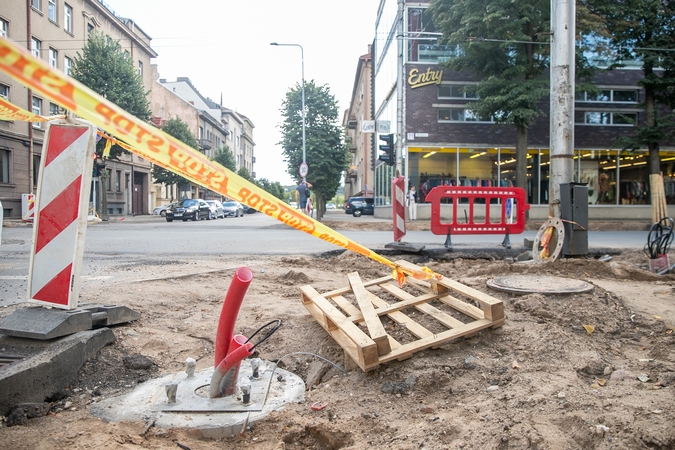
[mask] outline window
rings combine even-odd
[[[111,191],[112,189],[111,184],[112,186],[111,174],[111,170],[109,169],[105,169],[106,181],[106,189],[107,191]]]
[[[138,74],[141,78],[143,75],[143,64],[140,60],[138,63]]]
[[[41,11],[41,0],[31,0],[30,5],[31,3],[31,7],[39,11]]]
[[[9,87],[5,85],[1,84],[0,85],[0,97],[6,100],[9,100]]]
[[[94,31],[94,26],[90,23],[88,23],[87,26],[87,33],[90,33]]]
[[[440,85],[438,89],[438,98],[457,98],[478,99],[477,95],[470,92],[470,89],[476,87],[471,85]]]
[[[57,22],[57,9],[56,0],[48,0],[48,19],[54,22]]]
[[[73,29],[72,16],[72,8],[69,4],[64,4],[64,28],[67,32],[72,33]]]
[[[122,172],[119,170],[116,171],[115,180],[115,191],[117,192],[121,192],[121,178]]]
[[[446,108],[438,110],[438,122],[453,122],[457,121],[462,122],[493,122],[493,119],[490,117],[482,117],[473,111],[468,109],[460,108]]]
[[[72,59],[68,57],[64,57],[64,73],[69,76],[70,76],[72,67]]]
[[[57,67],[58,55],[58,51],[52,48],[49,48],[49,63],[50,67],[54,67],[55,68]]]
[[[582,102],[602,102],[625,103],[638,103],[638,89],[603,89],[598,93],[592,93],[584,92],[580,94],[577,101]]]
[[[0,150],[0,183],[6,183],[4,184],[10,183],[9,175],[10,171],[9,169],[10,165],[10,152],[7,150]]]
[[[0,36],[3,37],[8,37],[8,22],[3,19],[0,19]]]
[[[39,170],[40,168],[41,157],[40,155],[33,155],[33,182],[36,187],[38,183]]]
[[[37,97],[33,96],[32,101],[32,110],[33,114],[40,116],[42,115],[42,99],[41,99]],[[38,122],[34,122],[33,125],[34,128],[42,128],[42,123]]]
[[[31,52],[34,57],[39,58],[40,58],[41,46],[41,41],[35,38],[31,38]]]
[[[54,103],[50,103],[50,107],[49,110],[50,116],[55,116],[61,114],[61,110],[59,106],[58,105]]]
[[[637,123],[638,115],[634,112],[623,112],[575,111],[575,124],[592,125],[606,125],[629,126],[633,126]]]

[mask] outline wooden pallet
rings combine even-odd
[[[349,286],[320,294],[310,285],[301,287],[302,302],[309,312],[345,351],[346,361],[350,359],[364,371],[369,371],[388,361],[409,359],[415,352],[428,348],[436,348],[454,339],[474,334],[480,330],[491,327],[496,328],[504,324],[504,311],[502,302],[482,292],[444,277],[439,280],[421,281],[406,277],[407,290],[401,289],[392,277],[388,276],[365,282],[355,272],[348,274]],[[389,328],[398,326],[403,327],[409,336],[415,336],[409,342],[401,343],[385,329],[384,317],[388,317]],[[415,269],[420,268],[405,261],[396,261],[400,266]],[[408,290],[414,290],[418,295],[410,294]],[[387,301],[376,295],[387,296]],[[412,313],[403,313],[409,309]]]

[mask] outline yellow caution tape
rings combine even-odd
[[[127,143],[126,149],[161,167],[179,174],[190,181],[247,205],[289,226],[351,251],[368,257],[402,273],[418,278],[441,277],[429,269],[411,270],[399,267],[395,263],[346,237],[295,209],[192,148],[148,123],[141,121],[77,81],[32,56],[27,50],[17,46],[7,39],[0,37],[0,70],[24,85],[110,134]],[[401,283],[401,276],[393,276]]]
[[[12,121],[15,120],[30,122],[46,122],[58,118],[65,118],[65,115],[60,115],[44,117],[25,110],[0,97],[0,120]]]

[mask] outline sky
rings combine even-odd
[[[159,56],[152,62],[158,66],[159,77],[173,82],[179,77],[188,77],[203,96],[219,102],[222,94],[223,105],[247,116],[255,125],[253,132],[256,177],[280,182],[284,185],[294,184],[293,178],[287,173],[280,146],[281,103],[289,89],[302,81],[302,53],[299,47],[271,46],[271,42],[298,44],[303,47],[305,83],[314,80],[319,85],[328,85],[339,104],[339,122],[350,101],[359,57],[367,53],[375,35],[375,23],[379,0],[252,0],[246,1],[214,0],[104,0],[105,4],[119,16],[131,19],[152,38],[152,46]]]

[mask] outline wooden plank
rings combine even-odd
[[[447,295],[439,298],[440,301],[458,311],[474,319],[481,319],[485,318],[484,311],[476,306],[469,304],[459,299],[449,295]]]
[[[353,319],[357,316],[361,319],[359,321],[363,319],[363,317],[359,309],[341,295],[338,295],[330,298],[339,306],[337,307],[341,308],[347,314],[352,322],[358,321]]]
[[[437,294],[426,294],[419,297],[412,297],[407,300],[401,301],[391,304],[385,302],[385,306],[380,307],[377,303],[378,308],[375,311],[379,316],[388,315],[393,312],[399,311],[416,305],[419,303],[424,303],[438,298]],[[354,322],[359,322],[363,320],[363,317],[361,313],[355,314],[348,318]],[[389,290],[384,288],[380,286],[383,290]],[[391,284],[392,288],[396,285]]]
[[[378,356],[377,345],[372,339],[349,320],[334,306],[311,286],[301,286],[301,291],[304,296],[311,301],[311,304],[306,302],[305,306],[316,318],[316,314],[310,308],[312,305],[317,307],[326,317],[321,323],[328,332],[335,331],[335,328],[329,329],[323,325],[327,323],[326,318],[339,329],[358,347],[363,357],[364,364],[370,364],[378,360]]]
[[[436,346],[439,346],[451,340],[471,334],[473,334],[483,329],[492,327],[494,323],[486,319],[483,319],[467,324],[462,327],[453,329],[434,335],[433,337],[421,339],[404,345],[387,355],[380,357],[379,364],[398,359],[402,356]],[[372,366],[366,364],[366,370],[372,370]]]
[[[351,287],[343,287],[345,288],[334,289],[336,290],[326,292],[322,295],[327,298],[331,298],[337,295],[342,295],[352,292]],[[392,275],[388,275],[380,278],[362,283],[365,288],[380,284],[387,281],[393,281]]]
[[[414,307],[420,311],[431,316],[444,325],[449,328],[457,328],[465,325],[464,323],[444,312],[426,303],[414,305]],[[395,295],[400,298],[407,298],[405,297],[416,298],[394,285],[388,285],[385,290],[391,291],[395,291]]]
[[[433,333],[425,328],[407,315],[401,312],[395,311],[386,314],[393,320],[393,321],[401,325],[403,325],[413,334],[419,338],[421,338],[433,336]],[[381,309],[386,309],[390,304],[371,293],[371,300],[378,308],[378,314]]]
[[[444,286],[454,291],[472,299],[483,305],[484,316],[488,319],[498,321],[504,319],[504,315],[503,302],[489,295],[470,287],[445,277],[441,277],[441,279],[436,281],[439,285]],[[406,261],[400,260],[395,262],[402,267],[411,269],[412,270],[418,269],[418,267]]]
[[[388,336],[377,314],[373,305],[370,300],[369,293],[363,285],[360,277],[357,272],[348,274],[348,281],[353,291],[362,314],[371,339],[377,344],[378,354],[383,355],[391,352],[391,348],[389,344]]]

